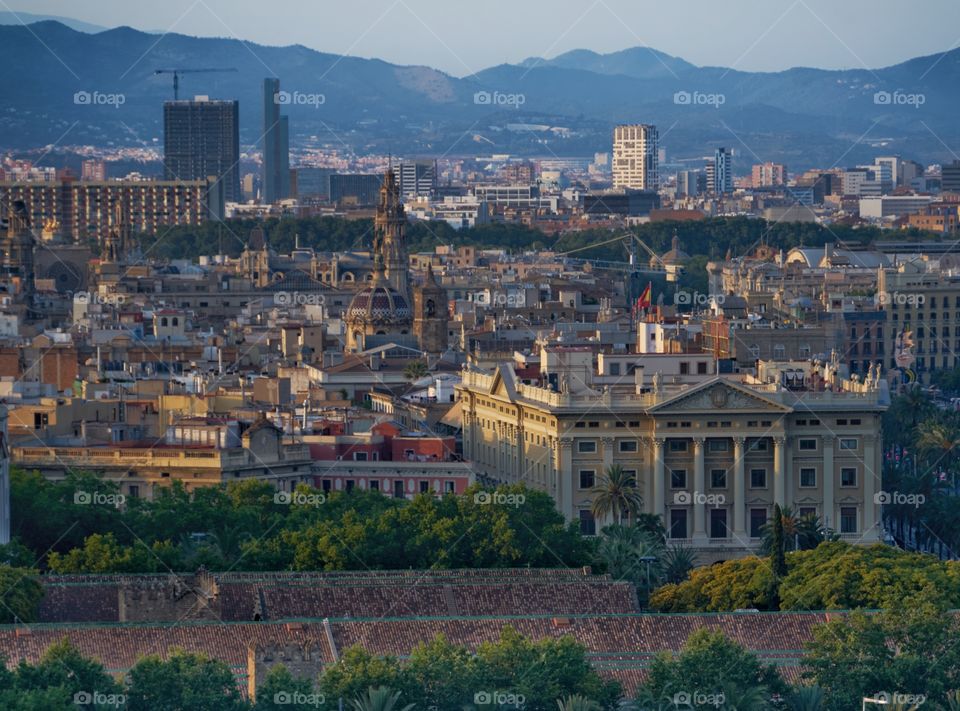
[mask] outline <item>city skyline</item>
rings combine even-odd
[[[71,12],[62,1],[36,0],[22,17],[0,6],[0,464],[0,710],[273,711],[279,709],[589,711],[737,711],[960,710],[960,73],[959,4],[805,0],[662,3],[601,0],[458,5],[431,0],[326,1],[173,0],[151,6],[100,0]]]
[[[590,5],[529,3],[519,7],[495,0],[493,10],[470,18],[471,33],[464,33],[461,13],[435,0],[376,0],[361,10],[337,6],[335,22],[323,4],[293,0],[266,8],[251,4],[212,0],[203,3],[184,0],[146,7],[105,0],[92,7],[68,7],[58,0],[34,0],[27,9],[4,5],[5,24],[34,21],[27,15],[63,17],[105,28],[129,26],[143,31],[232,38],[269,47],[301,45],[323,52],[382,60],[403,65],[432,67],[461,78],[500,64],[516,64],[528,59],[550,59],[578,49],[604,54],[645,46],[701,66],[715,66],[746,71],[775,72],[797,67],[828,69],[880,69],[919,56],[935,57],[958,47],[960,40],[952,29],[960,19],[960,6],[947,0],[932,0],[921,14],[902,4],[886,3],[882,13],[874,13],[877,4],[859,0],[838,6],[825,0],[783,0],[758,6],[739,0],[720,6],[700,2],[691,14],[689,6],[650,8],[656,21],[650,24],[646,10],[624,0],[596,0]],[[503,24],[504,12],[518,21]],[[724,33],[714,32],[719,22],[724,22]],[[442,39],[446,36],[458,37],[455,43]]]

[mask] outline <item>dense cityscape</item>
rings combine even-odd
[[[0,708],[194,711],[282,709],[381,711],[692,709],[815,711],[960,710],[960,145],[952,103],[932,85],[956,87],[960,50],[940,46],[886,69],[779,69],[802,108],[788,117],[772,96],[765,71],[695,65],[645,46],[604,54],[573,49],[464,75],[297,46],[267,46],[175,26],[158,32],[10,10],[0,12],[0,79],[12,87],[24,70],[63,81],[65,99],[11,88],[0,113]],[[543,97],[586,86],[613,94],[595,113]],[[641,106],[616,98],[623,87],[661,97]],[[454,51],[417,15],[426,41]],[[628,24],[644,13],[611,0]],[[411,8],[446,14],[431,0],[411,0]],[[826,118],[822,103],[856,102]],[[400,99],[382,86],[387,82],[420,97]],[[324,9],[324,23],[357,11]],[[850,49],[831,28],[820,40]],[[819,16],[802,0],[787,12]],[[778,26],[761,21],[757,43]],[[114,79],[88,79],[94,65]]]

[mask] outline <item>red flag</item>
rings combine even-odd
[[[651,300],[652,282],[648,282],[647,286],[638,299],[638,307],[643,308],[647,308],[651,306]]]

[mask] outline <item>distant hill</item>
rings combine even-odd
[[[42,15],[20,11],[2,11],[0,14],[0,25],[13,25],[30,24],[45,21],[57,21],[71,28],[80,32],[91,33],[96,33],[107,30],[105,27],[70,18],[50,15]]]
[[[399,154],[460,155],[497,152],[578,157],[609,149],[613,124],[630,121],[657,124],[669,156],[694,160],[721,145],[734,147],[741,167],[763,160],[784,161],[793,172],[809,166],[851,165],[882,153],[897,153],[929,163],[953,159],[947,145],[960,152],[960,93],[960,49],[884,68],[835,71],[801,68],[772,73],[744,72],[716,67],[700,67],[650,48],[639,47],[604,55],[580,49],[551,59],[530,58],[518,65],[500,65],[461,79],[434,69],[324,53],[301,46],[268,47],[231,39],[149,34],[124,27],[88,34],[51,20],[31,24],[0,27],[0,148],[112,143],[162,145],[162,101],[173,97],[171,76],[153,74],[159,67],[237,67],[238,73],[185,75],[181,79],[181,96],[204,94],[219,98],[238,98],[241,106],[241,141],[252,150],[262,133],[260,85],[264,77],[277,75],[293,99],[283,110],[290,116],[294,144],[309,140],[343,148]],[[75,105],[75,92],[123,95],[123,103]]]

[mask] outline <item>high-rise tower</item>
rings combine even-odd
[[[624,188],[646,190],[655,190],[659,187],[658,156],[658,132],[656,126],[643,124],[616,126],[614,133],[613,156],[613,184],[615,188]]]
[[[187,100],[169,101],[164,103],[164,180],[204,180],[214,175],[223,188],[222,193],[226,201],[237,202],[241,200],[239,173],[240,152],[239,147],[239,105],[237,101],[211,100],[207,97],[197,97],[191,101]]]
[[[290,189],[289,166],[289,129],[287,116],[280,116],[281,95],[279,78],[265,78],[263,84],[263,107],[264,111],[263,130],[263,203],[270,204],[289,197]]]

